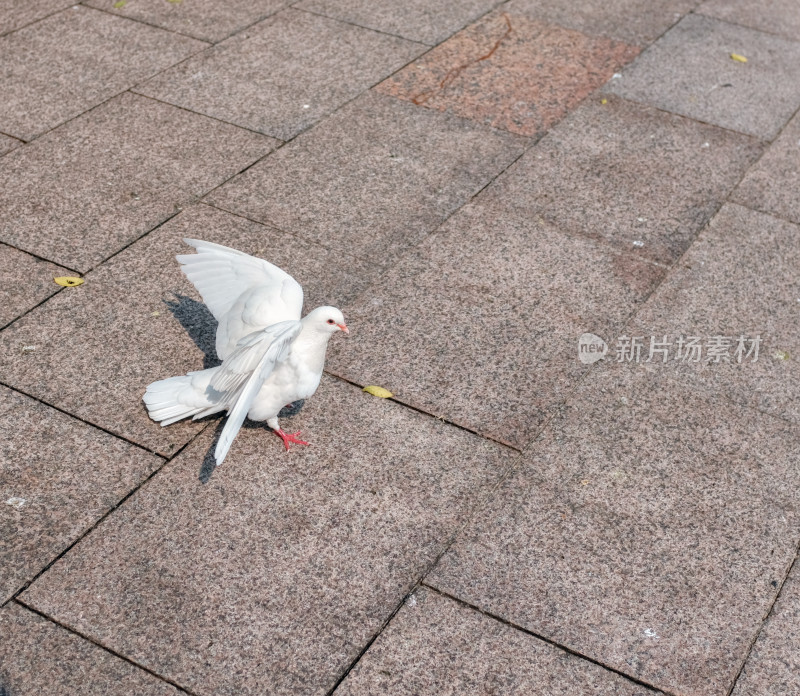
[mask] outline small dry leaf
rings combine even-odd
[[[608,100],[604,98],[602,98],[600,103],[603,105],[607,104],[608,102]]]
[[[124,7],[127,3],[127,0],[118,0],[120,1],[114,3],[113,7],[116,9],[120,9]]]
[[[74,277],[64,276],[62,277],[55,277],[54,280],[58,285],[66,287],[72,287],[80,285],[84,283],[84,279],[79,277]]]
[[[393,396],[393,393],[386,389],[379,386],[372,385],[363,387],[363,391],[380,398],[389,398]]]
[[[738,62],[745,63],[747,62],[747,58],[744,56],[739,54],[733,53],[730,54],[731,59]]]

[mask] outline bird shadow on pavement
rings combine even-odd
[[[166,307],[179,322],[196,345],[204,354],[203,370],[220,364],[215,349],[215,343],[217,323],[210,311],[203,303],[184,295],[173,293],[175,299],[163,300]]]

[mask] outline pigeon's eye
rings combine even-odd
[[[329,319],[328,318],[327,323],[331,325],[335,324],[335,321],[333,319]]]

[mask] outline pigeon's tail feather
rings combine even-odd
[[[212,398],[221,395],[207,388],[217,368],[210,369],[169,378],[152,383],[147,388],[143,398],[149,414],[152,419],[160,422],[163,427],[188,417],[201,417],[227,409],[225,401]]]

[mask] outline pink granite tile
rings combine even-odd
[[[0,609],[0,692],[6,696],[132,696],[178,696],[181,692],[154,676],[17,604],[13,603]]]
[[[210,50],[163,73],[139,88],[139,92],[182,107],[285,140],[290,139],[341,105],[404,65],[424,50],[425,46],[306,12],[287,10],[241,33]]]
[[[161,459],[7,388],[0,388],[0,492],[0,604],[31,580],[130,491],[163,463]]]
[[[599,335],[620,325],[659,282],[665,270],[612,250],[608,245],[561,232],[534,215],[512,210],[501,201],[485,202],[482,195],[448,220],[434,235],[410,252],[374,283],[346,312],[353,335],[346,345],[330,346],[327,369],[357,384],[385,386],[401,401],[479,433],[519,448],[537,434],[552,408],[562,402],[586,369],[575,357],[576,338],[588,330]]]
[[[199,695],[242,696],[270,693],[326,693],[443,549],[485,489],[496,482],[512,461],[510,451],[392,402],[378,399],[333,378],[324,377],[319,391],[287,425],[302,432],[312,444],[287,451],[265,427],[246,427],[239,433],[224,466],[213,471],[205,485],[197,478],[214,440],[210,428],[23,594],[24,602]]]
[[[463,694],[498,694],[519,696],[544,693],[550,696],[645,696],[656,693],[602,668],[430,590],[423,587],[406,599],[404,605],[336,691],[337,696],[352,696],[371,694],[459,696]]]
[[[640,46],[649,44],[680,19],[682,15],[691,10],[701,0],[571,0],[568,4],[558,0],[512,0],[503,7],[508,13],[525,15],[534,20],[541,20],[589,34],[609,37]]]
[[[749,169],[739,186],[731,197],[733,201],[754,209],[783,217],[796,223],[800,223],[800,202],[797,193],[800,189],[800,114],[797,114],[789,123],[780,135],[757,163]]]
[[[207,197],[213,205],[275,226],[335,250],[385,265],[400,253],[423,238],[503,170],[523,151],[525,140],[507,133],[489,130],[471,122],[415,106],[384,95],[368,92]]]
[[[183,237],[200,237],[264,257],[289,271],[304,285],[308,304],[316,305],[331,302],[344,305],[364,286],[364,264],[261,225],[200,205],[184,212],[87,275],[84,285],[68,288],[0,334],[0,372],[7,383],[152,450],[171,455],[197,433],[203,424],[181,423],[164,429],[149,419],[140,398],[151,381],[217,364],[214,349],[215,321],[181,271],[174,255],[192,251],[181,241]],[[23,351],[26,345],[37,345],[36,351]]]
[[[289,5],[292,0],[227,0],[223,3],[213,0],[125,0],[121,3],[117,0],[87,0],[85,4],[120,15],[192,36],[206,41],[217,42],[236,32],[269,16]]]
[[[475,606],[662,690],[683,696],[726,696],[795,555],[800,519],[800,467],[797,462],[797,431],[779,419],[702,395],[638,367],[611,369],[600,364],[587,375],[538,441],[524,454],[525,464],[507,480],[442,559],[425,582]]]
[[[800,43],[693,13],[685,17],[649,48],[616,79],[609,83],[607,90],[632,100],[642,102],[695,119],[770,140],[776,135],[800,105],[800,82],[797,78],[797,66],[800,61]],[[731,58],[731,54],[743,55],[748,62],[740,62]]]
[[[36,21],[70,6],[75,4],[74,0],[27,0],[23,3],[16,0],[0,0],[0,35],[2,35]]]
[[[77,5],[0,39],[0,62],[4,67],[3,79],[0,83],[0,123],[4,132],[24,140],[29,140],[82,113],[163,69],[204,48],[205,43]]]
[[[54,277],[72,275],[67,270],[0,243],[0,327],[4,326],[60,289],[54,281]]]
[[[662,284],[624,330],[630,336],[657,336],[660,342],[664,336],[674,345],[666,363],[655,361],[646,367],[666,378],[676,379],[693,388],[800,424],[800,329],[796,320],[800,306],[800,251],[797,244],[800,226],[735,205],[725,205]],[[699,337],[704,350],[698,361],[678,360],[676,342],[681,337]],[[728,347],[720,361],[708,361],[707,345],[713,337],[727,338]],[[760,339],[757,360],[745,357],[757,335]],[[745,352],[738,361],[736,349],[743,335]]]
[[[753,3],[746,0],[706,0],[697,9],[698,13],[710,16],[763,31],[777,34],[791,40],[797,41],[800,37],[800,13],[796,0],[763,0],[757,3]]]
[[[795,561],[795,566],[784,586],[769,618],[756,641],[731,696],[783,696],[787,694],[800,693],[800,622],[800,566]]]
[[[622,249],[662,264],[671,265],[686,249],[764,148],[756,139],[612,97],[594,96],[573,112],[495,182],[486,193],[522,214],[540,217],[559,228],[610,241]]]
[[[436,45],[498,4],[497,0],[462,0],[457,3],[432,3],[425,0],[301,0],[298,7],[369,28],[431,45]]]
[[[176,213],[182,206],[201,196],[268,152],[277,144],[275,140],[136,95],[123,94],[4,157],[0,176],[0,240],[79,271],[86,271]]]
[[[514,14],[496,12],[484,18],[457,34],[378,86],[378,91],[433,109],[451,113],[525,136],[540,136],[592,91],[638,54],[639,48],[602,38],[592,38],[579,32],[530,20]]]

